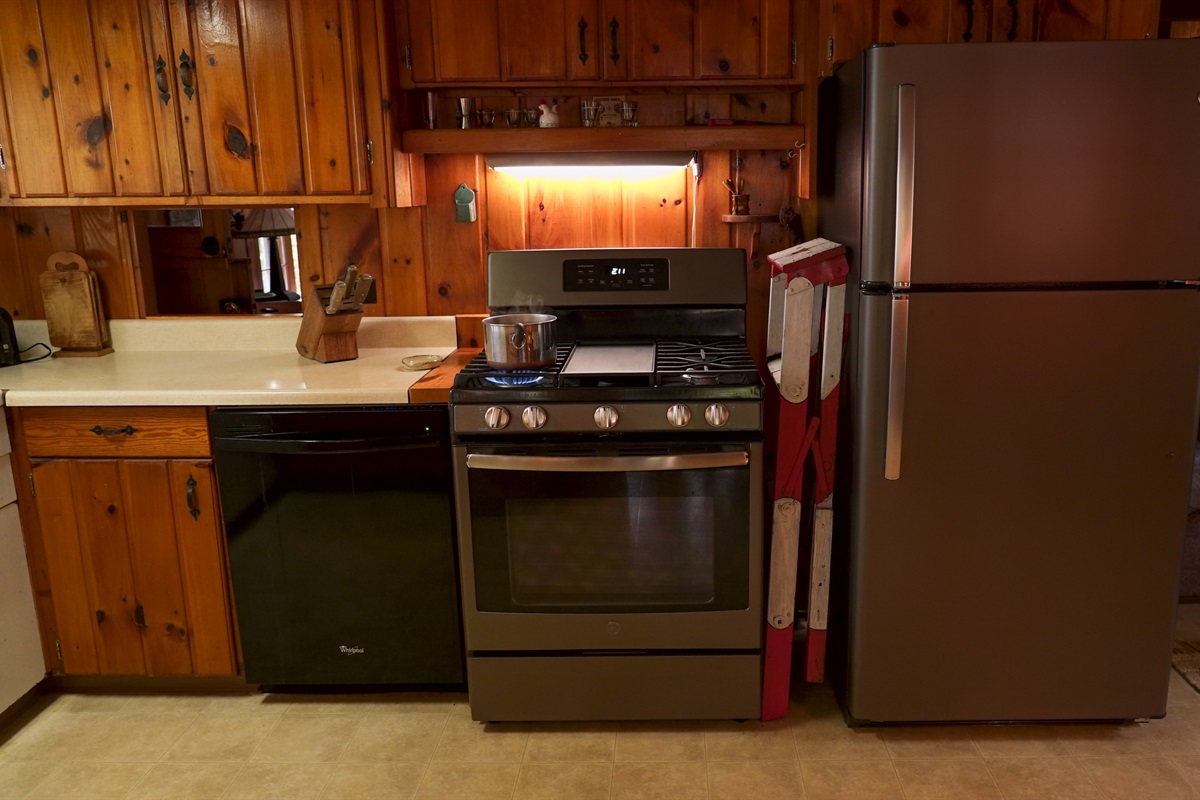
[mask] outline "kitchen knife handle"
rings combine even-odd
[[[885,456],[884,477],[888,480],[898,480],[900,476],[901,457],[903,438],[903,421],[907,364],[907,345],[909,318],[909,297],[905,294],[894,294],[892,299],[891,335],[890,342],[888,396],[886,416]]]
[[[915,178],[915,145],[916,123],[915,113],[916,87],[911,84],[901,84],[898,88],[898,114],[896,192],[895,241],[893,285],[898,289],[907,289],[911,281],[911,270],[913,219],[913,205]]]

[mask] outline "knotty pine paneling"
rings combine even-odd
[[[425,267],[427,250],[424,232],[424,211],[420,208],[386,208],[378,210],[377,217],[380,230],[381,252],[383,263],[382,300],[386,314],[390,316],[419,316],[428,314],[428,287]]]
[[[488,211],[485,199],[482,156],[472,155],[446,154],[426,157],[426,183],[428,203],[426,207],[427,233],[429,245],[427,263],[428,307],[430,315],[445,315],[483,311],[486,307],[484,287],[484,245]],[[476,222],[455,222],[454,191],[463,183],[476,192],[478,209]]]

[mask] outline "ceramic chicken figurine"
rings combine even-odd
[[[542,113],[539,119],[539,127],[559,127],[559,117],[557,103],[552,106],[544,103],[538,106]]]

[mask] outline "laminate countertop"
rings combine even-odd
[[[301,320],[298,316],[274,318],[225,318],[114,320],[110,322],[114,352],[101,356],[61,357],[28,362],[46,351],[40,347],[23,353],[24,363],[0,369],[0,394],[9,406],[237,406],[395,404],[409,403],[409,389],[430,370],[406,368],[404,357],[426,355],[444,358],[457,349],[454,317],[369,317],[362,320],[358,334],[358,359],[324,364],[299,355],[294,347]],[[17,322],[18,343],[22,350],[48,339],[44,321]]]

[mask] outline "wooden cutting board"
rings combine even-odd
[[[39,277],[43,299],[50,342],[52,346],[60,348],[53,356],[97,356],[112,352],[109,330],[101,308],[98,280],[82,257],[69,251],[60,251],[51,255],[47,261],[47,268]]]

